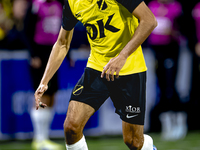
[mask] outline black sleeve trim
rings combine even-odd
[[[143,0],[115,0],[122,5],[127,9],[128,9],[128,10],[131,14],[135,9]]]
[[[78,21],[74,16],[71,11],[68,1],[69,0],[66,0],[65,3],[65,4],[63,8],[62,21],[62,26],[64,29],[69,31],[72,30]]]

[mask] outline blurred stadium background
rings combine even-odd
[[[30,55],[28,49],[12,49],[2,48],[3,40],[0,38],[0,150],[30,150],[33,136],[33,127],[30,117],[30,113],[34,100],[33,93],[34,95],[33,84],[31,81],[30,66]],[[173,139],[166,141],[161,138],[161,125],[158,114],[151,115],[159,100],[158,87],[155,74],[155,58],[152,50],[148,48],[148,44],[144,45],[144,53],[148,68],[147,87],[147,106],[145,132],[151,135],[158,150],[200,150],[200,124],[198,120],[199,116],[199,109],[200,105],[199,96],[200,83],[197,68],[199,68],[197,60],[193,50],[188,46],[187,39],[184,39],[180,44],[179,64],[176,85],[177,90],[182,100],[186,105],[185,111],[187,115],[186,125],[187,127],[186,135],[177,140]],[[63,145],[63,149],[65,149],[65,145],[63,131],[63,124],[66,114],[71,91],[83,72],[89,53],[87,49],[83,48],[75,49],[70,49],[70,59],[74,61],[73,68],[70,61],[66,58],[58,71],[59,81],[59,89],[55,96],[54,115],[53,121],[51,126],[50,137],[52,140]],[[112,100],[107,100],[99,110],[91,118],[87,124],[84,131],[89,149],[94,150],[127,150],[127,148],[123,142],[121,126],[121,121],[118,116],[114,112],[115,110],[111,101]],[[79,33],[84,31],[78,28],[75,31],[76,38],[73,44],[77,46],[76,40],[80,41]],[[0,4],[2,1],[7,2],[11,0],[9,0],[0,0]],[[182,7],[186,8],[187,4]],[[0,24],[2,23],[0,19]]]

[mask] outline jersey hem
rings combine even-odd
[[[136,70],[132,70],[127,72],[119,72],[120,77],[121,76],[134,74],[143,72],[147,71],[147,67],[143,67],[145,68],[137,69],[137,72]],[[89,64],[88,63],[86,67],[89,68],[94,69],[94,70],[102,72],[104,70],[102,68],[98,67],[94,67],[93,65]]]

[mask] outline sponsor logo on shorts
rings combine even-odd
[[[80,85],[76,85],[73,91],[73,95],[75,95],[76,96],[81,94],[84,87],[85,86]]]
[[[130,105],[128,107],[127,105],[125,110],[127,113],[126,118],[131,119],[129,118],[134,118],[134,117],[138,116],[138,115],[141,111],[140,112],[140,107],[134,107]],[[131,114],[130,115],[130,113],[131,113]]]
[[[131,119],[129,118],[133,118],[137,116],[138,116],[138,114],[134,115],[130,115],[128,114],[127,113],[126,118]]]
[[[134,107],[130,105],[128,107],[127,105],[125,111],[131,113],[140,113],[141,111],[140,112],[140,107]]]

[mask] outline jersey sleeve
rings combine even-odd
[[[72,13],[72,12],[69,5],[68,1],[69,0],[65,1],[65,5],[63,7],[62,22],[62,26],[64,29],[69,31],[72,30],[78,21],[74,16]]]
[[[135,10],[134,9],[144,0],[115,0],[122,5],[131,13]]]

